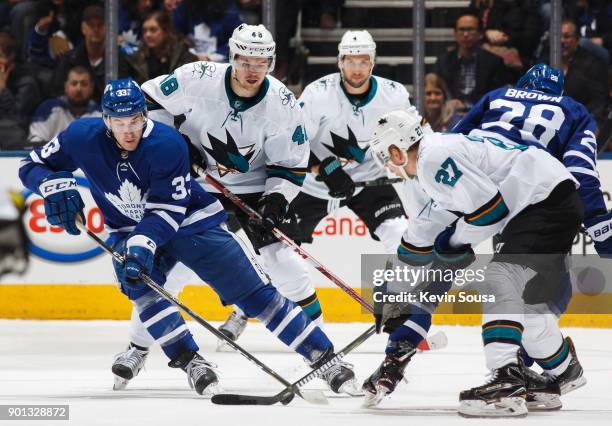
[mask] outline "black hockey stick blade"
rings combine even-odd
[[[314,390],[292,390],[287,388],[273,396],[242,395],[240,394],[220,394],[214,395],[211,399],[212,402],[219,405],[257,405],[266,406],[273,405],[280,402],[284,405],[289,404],[298,392],[301,398],[310,403],[320,405],[327,405],[328,401],[323,392]]]
[[[320,405],[328,404],[328,400],[321,391],[307,390],[300,389],[302,386],[320,376],[321,371],[338,362],[347,354],[356,348],[375,333],[375,325],[372,326],[341,350],[331,359],[308,373],[300,379],[287,387],[277,394],[273,396],[240,395],[236,394],[219,394],[215,395],[210,399],[213,403],[221,405],[271,405],[280,402],[286,405],[293,399],[294,395],[298,395],[307,402]]]
[[[264,406],[271,405],[281,402],[285,405],[292,401],[295,395],[293,392],[286,392],[284,391],[276,395],[272,396],[238,395],[240,394],[219,394],[215,395],[210,399],[213,403],[221,405],[260,405]]]

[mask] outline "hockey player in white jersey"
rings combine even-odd
[[[320,324],[322,320],[320,305],[310,281],[306,264],[297,254],[277,241],[268,231],[275,225],[293,235],[286,226],[296,225],[287,220],[289,203],[295,198],[304,180],[310,150],[303,123],[301,111],[292,93],[280,82],[267,74],[273,70],[275,58],[275,44],[270,33],[262,26],[243,25],[236,28],[230,40],[230,64],[199,62],[187,64],[177,69],[171,74],[158,77],[143,84],[143,90],[149,98],[153,117],[159,119],[170,116],[179,130],[200,151],[206,171],[253,207],[257,209],[264,219],[265,229],[249,222],[248,217],[209,185],[204,182],[203,186],[210,193],[217,196],[228,211],[234,214],[255,248],[262,256],[266,270],[280,293],[303,308],[309,317]],[[246,316],[237,309],[220,330],[235,340],[246,326]],[[353,384],[354,374],[347,364],[342,364],[343,376],[348,384]],[[143,327],[136,321],[132,321],[132,327]],[[132,334],[147,335],[132,330]],[[333,386],[334,391],[339,391],[340,387]]]
[[[307,133],[310,141],[311,154],[309,163],[310,171],[306,178],[301,192],[292,203],[292,208],[298,216],[302,242],[312,243],[312,233],[323,218],[341,206],[346,206],[352,210],[364,221],[372,237],[382,243],[388,253],[395,253],[407,222],[400,198],[391,185],[377,186],[355,189],[355,182],[368,181],[386,177],[385,172],[378,167],[367,152],[372,127],[380,115],[394,110],[411,108],[407,91],[401,83],[372,75],[376,54],[376,45],[368,31],[346,31],[338,46],[338,60],[339,72],[325,76],[308,85],[298,100],[304,112]]]
[[[377,129],[377,137],[372,141],[371,150],[377,161],[404,177],[416,177],[425,191],[439,207],[458,214],[458,220],[435,238],[433,253],[438,260],[463,267],[465,261],[473,256],[472,246],[501,231],[501,243],[485,274],[486,291],[496,296],[496,303],[483,305],[483,336],[487,366],[493,375],[488,383],[461,393],[459,413],[465,416],[490,417],[526,415],[527,385],[521,360],[517,355],[524,328],[530,326],[524,322],[525,314],[551,314],[545,302],[553,295],[564,269],[563,262],[582,221],[583,207],[576,189],[576,182],[563,165],[542,150],[518,144],[505,144],[491,137],[481,138],[456,134],[424,135],[416,115],[400,111],[381,117]]]

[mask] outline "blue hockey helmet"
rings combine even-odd
[[[519,80],[516,85],[516,88],[542,91],[546,93],[559,96],[563,94],[564,78],[562,71],[545,64],[536,64],[529,69]]]
[[[101,106],[104,117],[125,117],[141,113],[146,114],[146,104],[144,95],[138,84],[130,78],[124,79],[110,80],[106,86],[102,99]]]

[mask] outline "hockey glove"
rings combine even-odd
[[[43,179],[39,186],[40,193],[44,198],[44,205],[46,217],[49,224],[62,227],[71,235],[79,235],[80,231],[76,225],[76,215],[80,215],[82,222],[85,223],[85,218],[83,213],[84,205],[83,201],[77,189],[77,183],[71,172],[62,171],[53,173]]]
[[[153,263],[156,247],[156,243],[149,238],[143,235],[133,235],[126,241],[126,252],[124,264],[126,282],[127,286],[140,285],[140,275],[143,274],[149,275],[153,267]]]
[[[193,165],[198,166],[205,170],[207,169],[207,162],[206,155],[201,152],[194,144],[190,142],[189,138],[185,135],[182,135],[185,140],[188,147],[188,151],[190,164],[190,169],[191,175],[195,178],[201,177],[193,169]]]
[[[338,159],[335,157],[330,156],[323,160],[319,165],[319,174],[316,178],[317,181],[323,181],[329,187],[329,196],[336,198],[344,198],[349,199],[353,194],[355,190],[355,184],[351,178],[343,169]]]
[[[605,214],[585,221],[584,223],[587,229],[587,232],[594,242],[595,249],[600,256],[607,258],[612,257],[612,211]]]
[[[288,211],[289,204],[283,195],[279,193],[271,193],[266,195],[265,195],[259,200],[258,207],[258,212],[262,218],[261,226],[268,232],[274,228],[279,226],[285,217]]]
[[[470,244],[466,244],[456,247],[452,247],[450,244],[450,239],[455,231],[455,225],[454,225],[448,227],[436,237],[434,244],[434,252],[438,260],[445,265],[454,269],[461,269],[466,268],[475,261],[475,254]]]

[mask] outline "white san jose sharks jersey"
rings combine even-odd
[[[160,76],[143,84],[142,89],[169,113],[183,121],[179,129],[207,158],[207,172],[220,181],[232,191],[239,194],[263,192],[281,192],[290,203],[297,194],[305,178],[309,155],[309,144],[305,134],[301,111],[293,94],[280,82],[271,76],[267,76],[257,97],[247,99],[236,96],[231,89],[230,82],[232,69],[230,65],[210,62],[195,62],[178,67],[172,74]],[[204,184],[208,192],[218,192],[211,186]]]
[[[544,200],[558,184],[565,180],[572,180],[577,184],[570,173],[560,162],[541,149],[513,143],[506,143],[494,138],[435,133],[426,135],[420,142],[417,164],[417,176],[421,186],[440,208],[454,212],[461,217],[457,223],[456,229],[451,239],[451,245],[471,244],[475,245],[502,230],[510,220],[528,206]]]
[[[409,94],[401,83],[376,76],[370,78],[371,87],[367,95],[360,99],[348,94],[345,90],[339,72],[326,76],[308,85],[298,101],[304,112],[307,133],[313,154],[321,161],[330,156],[338,157],[344,169],[355,182],[366,181],[386,176],[385,172],[378,167],[368,152],[372,129],[380,116],[394,110],[410,108]],[[312,173],[306,177],[302,190],[310,195],[325,199],[330,199],[327,186],[322,182],[316,181]]]

